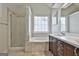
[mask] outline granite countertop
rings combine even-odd
[[[70,35],[71,36],[67,35],[63,35],[65,36],[61,35],[51,34],[48,34],[51,36],[57,38],[62,41],[67,43],[78,48],[79,48],[79,37],[78,36],[74,36]]]

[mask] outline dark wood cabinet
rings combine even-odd
[[[53,49],[53,53],[56,57],[58,55],[57,52],[57,40],[54,38],[53,37],[52,43],[53,47],[52,45]]]
[[[58,56],[63,56],[64,53],[62,52],[64,51],[63,46],[63,42],[58,40],[57,43],[57,50]]]
[[[74,52],[75,47],[73,47],[73,46],[66,43],[64,43],[64,47],[63,47],[64,49],[63,53],[64,51],[64,56],[74,56],[75,55]]]
[[[49,37],[49,51],[51,51],[52,52],[54,56],[79,56],[79,48],[76,48],[76,47],[69,44],[65,42],[61,41],[58,39],[54,37],[50,36]]]
[[[50,41],[49,44],[49,49],[53,54],[53,55],[57,56],[58,55],[57,52],[57,42],[56,38],[52,37],[50,37],[49,40]]]
[[[75,52],[74,50],[76,56],[79,56],[79,48],[75,48]]]

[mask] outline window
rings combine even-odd
[[[56,17],[52,17],[52,33],[55,32],[59,32],[59,31],[63,32],[66,31],[66,26],[65,21],[65,17],[61,17],[59,25],[57,22],[58,22],[58,21]],[[60,28],[60,26],[61,26],[61,27]],[[60,31],[60,29],[61,29],[61,30]]]
[[[66,31],[65,26],[65,17],[61,17],[61,32],[64,31]]]
[[[44,17],[36,16],[34,18],[34,32],[47,32],[48,30],[48,17]]]
[[[56,16],[55,16],[53,17],[52,18],[52,33],[55,32],[59,31],[58,30],[57,28],[59,27],[57,27],[58,23],[57,24],[58,21]]]
[[[52,24],[56,25],[57,24],[57,20],[56,17],[52,17]]]

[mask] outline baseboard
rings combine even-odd
[[[1,53],[8,53],[8,50],[5,50]]]
[[[8,56],[8,53],[0,53],[0,56]]]
[[[25,49],[25,47],[11,47],[10,50],[15,50],[13,51],[17,50],[15,51],[20,51]]]

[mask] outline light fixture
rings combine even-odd
[[[64,3],[56,3],[51,7],[56,8],[61,8],[63,4]]]
[[[61,8],[65,8],[69,7],[72,3],[64,3]]]

